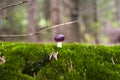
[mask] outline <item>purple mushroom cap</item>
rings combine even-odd
[[[60,42],[64,41],[65,37],[64,39],[64,35],[60,34],[56,36],[55,39],[56,42]]]

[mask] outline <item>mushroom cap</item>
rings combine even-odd
[[[64,41],[65,37],[64,39],[64,35],[60,34],[56,36],[54,40],[57,42],[61,42]]]

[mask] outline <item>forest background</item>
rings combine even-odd
[[[115,44],[120,42],[120,0],[0,0],[0,40],[3,41],[7,41],[26,42],[38,42],[42,43],[55,42],[54,37],[58,34],[64,34],[65,36],[65,42],[70,43],[74,42],[87,43],[103,44],[107,44],[110,43]],[[58,25],[57,27],[54,25]]]

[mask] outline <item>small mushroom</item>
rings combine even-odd
[[[60,34],[55,37],[55,41],[57,42],[57,47],[63,48],[62,47],[62,41],[64,41],[65,37],[64,39],[64,35]]]

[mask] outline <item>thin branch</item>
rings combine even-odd
[[[46,31],[52,29],[57,28],[61,26],[67,25],[79,22],[80,21],[72,21],[70,22],[63,23],[61,24],[55,25],[51,27],[40,30],[36,32],[27,34],[17,35],[0,35],[0,37],[9,38],[24,37],[36,35],[44,31]]]
[[[8,5],[2,8],[0,8],[0,12],[5,9],[16,6],[29,2],[29,0],[27,0],[17,3]]]
[[[112,63],[115,64],[113,57],[111,57]]]

